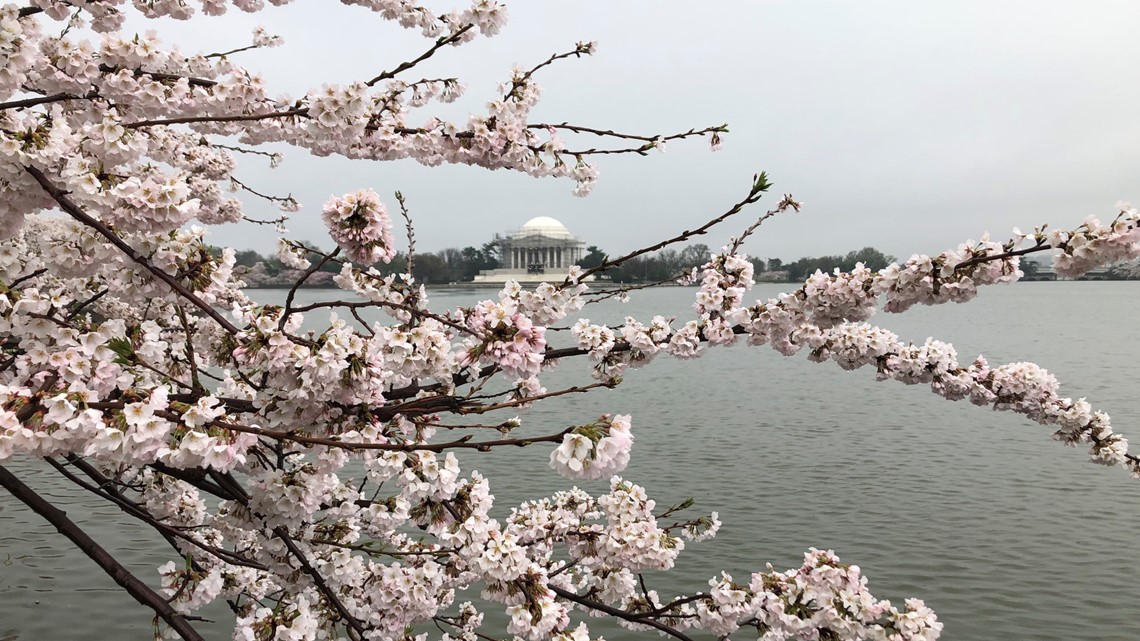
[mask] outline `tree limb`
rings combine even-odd
[[[109,576],[139,603],[150,608],[186,641],[205,641],[181,614],[177,613],[163,597],[156,593],[130,572],[109,553],[66,516],[66,513],[56,507],[35,492],[4,467],[0,465],[0,485],[35,512],[43,517],[98,565]]]

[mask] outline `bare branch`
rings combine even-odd
[[[366,85],[370,87],[384,80],[393,78],[400,73],[409,69],[430,58],[440,49],[445,46],[459,41],[465,33],[474,28],[475,24],[467,24],[448,36],[441,37],[426,51],[416,58],[402,63],[392,70],[383,72],[365,83]]]
[[[589,55],[592,47],[587,43],[580,42],[576,44],[575,49],[567,52],[554,54],[525,73],[512,81],[512,86],[508,92],[504,97],[505,101],[517,96],[517,91],[526,84],[537,71],[552,64],[558,60],[573,57],[579,58],[583,55]]]
[[[413,273],[414,259],[414,230],[411,217],[406,205],[405,199],[401,191],[395,191],[395,197],[399,204],[403,218],[405,219],[408,242],[408,248],[406,270],[408,274]]]
[[[672,238],[634,251],[615,259],[605,261],[599,265],[584,271],[579,277],[579,281],[591,275],[621,264],[635,257],[661,249],[671,244],[682,242],[694,236],[706,234],[709,229],[732,216],[738,214],[746,207],[758,201],[771,186],[766,173],[762,172],[755,176],[750,191],[746,197],[732,206],[729,210],[693,230],[687,230]],[[571,283],[568,277],[561,287],[568,287]]]

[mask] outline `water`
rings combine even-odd
[[[845,561],[861,565],[876,596],[898,602],[913,595],[924,599],[940,615],[946,641],[1008,639],[1134,641],[1140,593],[1130,572],[1140,555],[1140,486],[1122,471],[1089,464],[1083,451],[1066,448],[1048,439],[1050,431],[1015,415],[945,401],[919,386],[875,382],[872,370],[843,372],[835,366],[742,346],[689,361],[661,360],[628,375],[620,388],[552,399],[523,414],[523,434],[547,434],[606,412],[633,413],[636,444],[626,477],[645,486],[660,505],[695,496],[700,510],[717,510],[725,524],[716,540],[689,546],[673,572],[648,576],[650,587],[665,592],[700,589],[722,568],[741,577],[770,561],[780,569],[797,566],[808,547],[833,548]],[[1115,282],[1073,283],[1025,283],[986,290],[971,304],[915,309],[901,316],[880,314],[873,319],[909,340],[934,336],[955,343],[962,363],[983,352],[992,364],[1033,359],[1058,376],[1067,395],[1083,396],[1112,415],[1115,427],[1140,442],[1140,412],[1133,392],[1140,369],[1132,330],[1140,308],[1140,284]],[[5,494],[0,494],[0,639],[151,639],[150,616],[40,519]],[[154,568],[169,559],[164,545],[109,507],[97,505],[36,463],[19,460],[8,465],[55,501],[139,575],[154,584]],[[459,456],[464,469],[479,469],[491,478],[500,516],[515,502],[570,486],[546,467],[549,445]],[[625,305],[611,300],[584,311],[595,322],[666,312],[685,315],[693,290],[675,288],[642,293]],[[582,360],[562,364],[542,379],[549,388],[589,380]],[[490,291],[433,291],[433,309],[471,303]],[[254,291],[259,300],[281,302],[284,291]],[[226,625],[207,626],[210,638],[228,638]],[[331,292],[303,291],[301,305]],[[758,295],[774,295],[782,286],[764,285]],[[632,639],[631,632],[606,633],[609,639]]]

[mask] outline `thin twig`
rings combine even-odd
[[[393,78],[400,73],[407,70],[432,57],[438,50],[447,45],[456,42],[461,39],[464,34],[476,25],[468,23],[450,35],[438,38],[434,44],[426,51],[416,58],[402,63],[395,68],[389,71],[385,71],[365,83],[369,87],[373,86],[379,82],[388,79]]]
[[[295,311],[292,306],[297,291],[308,279],[313,274],[326,264],[330,260],[336,257],[342,249],[338,246],[331,254],[323,255],[321,260],[311,265],[303,274],[292,286],[287,295],[284,309],[279,320],[278,329],[283,330],[288,319]]]
[[[707,222],[703,225],[693,230],[687,230],[676,236],[647,247],[636,250],[618,258],[604,261],[599,265],[585,271],[577,277],[579,282],[591,275],[621,264],[635,257],[661,249],[671,244],[682,242],[694,236],[706,234],[709,229],[732,216],[737,214],[749,205],[753,204],[759,200],[771,185],[764,171],[754,177],[752,186],[748,195],[725,212]],[[566,287],[572,284],[568,277],[561,287]]]
[[[590,45],[586,43],[577,43],[574,50],[554,54],[525,73],[512,81],[512,86],[503,99],[508,100],[517,95],[517,91],[526,84],[535,73],[542,68],[552,64],[558,60],[573,57],[579,58],[583,55],[590,55]]]
[[[399,204],[403,218],[405,219],[408,242],[408,249],[406,263],[406,272],[412,275],[414,264],[414,247],[415,247],[413,223],[409,212],[407,208],[405,199],[403,195],[400,191],[395,191],[395,197]]]

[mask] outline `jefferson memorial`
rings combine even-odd
[[[520,229],[504,234],[496,234],[492,242],[500,248],[500,269],[484,270],[473,279],[477,283],[500,283],[511,279],[521,283],[560,280],[566,276],[570,267],[578,263],[585,255],[585,242],[573,236],[562,223],[552,217],[540,216],[529,220]]]

